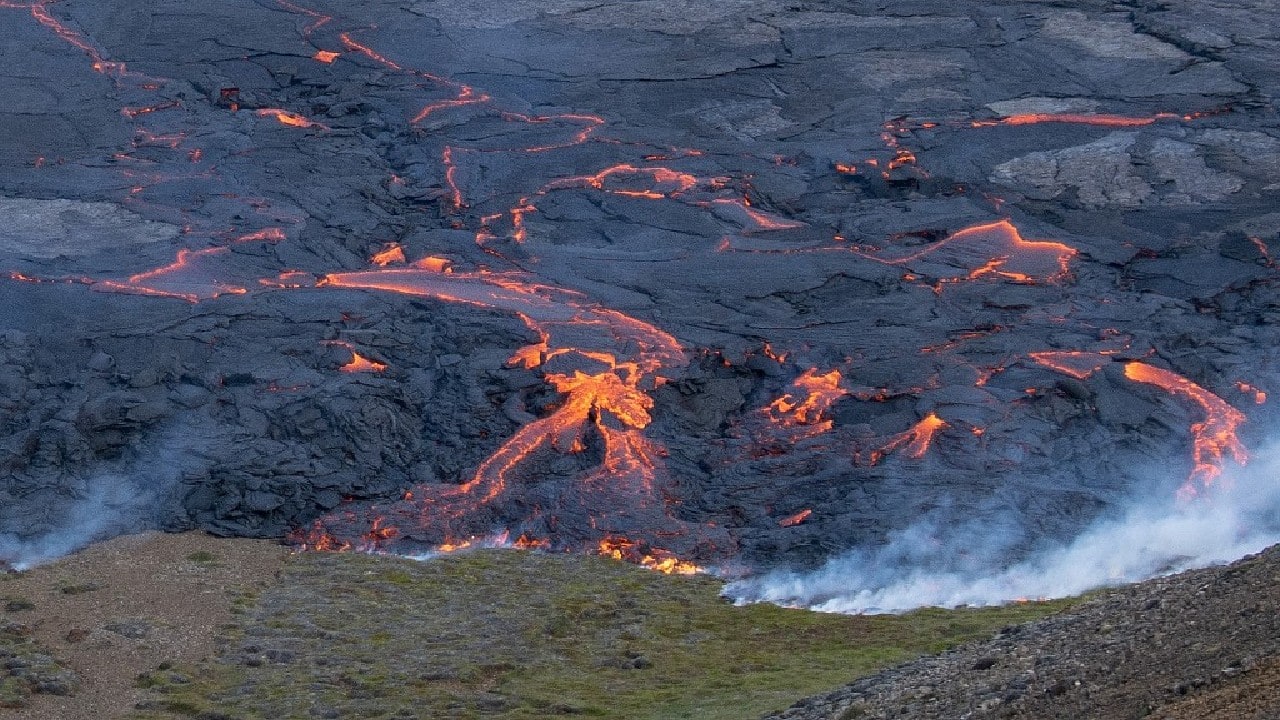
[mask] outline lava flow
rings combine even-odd
[[[820,375],[816,369],[811,368],[793,381],[793,388],[770,404],[765,410],[775,422],[787,427],[806,426],[806,435],[823,433],[831,428],[832,422],[826,415],[834,403],[849,392],[840,386],[842,377],[838,369]]]
[[[1178,491],[1179,497],[1186,499],[1197,495],[1201,489],[1211,487],[1223,471],[1224,460],[1228,457],[1238,464],[1247,463],[1248,455],[1237,434],[1237,429],[1246,420],[1244,415],[1213,393],[1176,373],[1141,362],[1127,362],[1124,367],[1125,377],[1132,381],[1156,386],[1171,394],[1193,402],[1204,414],[1204,419],[1191,425],[1193,448],[1193,468],[1187,480]],[[1111,362],[1112,358],[1102,352],[1060,351],[1030,352],[1030,357],[1039,364],[1080,380],[1089,378]],[[1237,388],[1244,392],[1254,391],[1251,385],[1237,382]],[[1265,402],[1266,394],[1254,395],[1256,401]]]
[[[1111,114],[1071,113],[1029,113],[1013,115],[994,120],[981,120],[972,122],[971,127],[988,127],[996,125],[1007,125],[1014,126],[1050,123],[1078,124],[1105,127],[1141,127],[1165,120],[1180,120],[1187,121],[1195,119],[1196,115],[1181,115],[1173,113],[1158,113],[1148,116],[1127,116]]]
[[[1112,360],[1107,355],[1096,352],[1070,351],[1042,351],[1029,353],[1029,356],[1038,363],[1079,380],[1086,379],[1106,366]]]
[[[1176,373],[1139,362],[1131,362],[1125,365],[1125,377],[1136,382],[1154,385],[1170,393],[1191,401],[1204,412],[1204,419],[1191,425],[1193,444],[1193,468],[1187,481],[1179,490],[1179,496],[1185,498],[1195,497],[1199,492],[1198,486],[1209,488],[1222,473],[1224,460],[1228,455],[1235,463],[1243,465],[1248,461],[1248,455],[1236,432],[1238,427],[1245,421],[1245,416],[1216,395]]]
[[[1070,275],[1070,263],[1079,251],[1060,242],[1024,239],[1010,220],[1000,220],[963,229],[919,250],[904,253],[899,249],[862,249],[855,251],[860,255],[882,263],[910,268],[916,274],[937,278],[936,292],[947,284],[990,278],[1025,284],[1059,283]]]
[[[648,516],[645,528],[665,527],[672,536],[685,533],[684,524],[668,516],[655,484],[662,475],[663,448],[642,433],[651,421],[653,401],[648,393],[660,382],[661,374],[685,364],[684,351],[676,340],[656,327],[594,304],[575,293],[541,285],[521,273],[452,272],[448,269],[421,265],[327,275],[321,286],[386,291],[503,310],[519,316],[542,340],[516,352],[509,362],[529,368],[544,368],[544,381],[564,396],[550,415],[525,424],[478,467],[469,480],[459,486],[428,486],[415,489],[395,514],[420,524],[413,533],[403,529],[384,540],[416,536],[438,546],[471,531],[465,525],[485,505],[502,502],[511,485],[530,475],[540,453],[582,455],[594,446],[598,464],[581,472],[577,493],[562,493],[561,504],[546,511],[560,517],[580,514],[591,529],[582,541],[594,546],[603,535],[620,530],[619,522],[633,522],[636,515]],[[545,539],[547,519],[533,516],[518,531],[560,550],[582,546],[567,538]],[[681,572],[682,562],[664,550],[649,548],[631,560],[667,572]],[[308,541],[311,546],[335,542],[318,539],[336,532],[339,518],[322,519]],[[557,370],[545,369],[553,361]]]
[[[931,445],[936,434],[950,425],[934,413],[930,413],[909,429],[890,438],[864,454],[860,452],[854,457],[857,461],[876,466],[888,453],[902,449],[908,458],[922,459]]]
[[[130,140],[106,159],[118,182],[107,198],[180,231],[185,248],[163,252],[172,262],[119,280],[72,278],[98,290],[202,302],[226,295],[304,290],[317,297],[351,298],[339,290],[390,293],[495,311],[522,321],[532,335],[506,363],[532,372],[492,373],[504,403],[475,435],[458,436],[488,452],[382,505],[350,505],[321,519],[295,539],[316,550],[452,550],[489,545],[593,552],[668,573],[689,573],[734,551],[728,530],[684,517],[714,518],[803,535],[843,521],[815,494],[764,502],[753,467],[735,490],[706,463],[703,443],[725,447],[726,463],[791,465],[792,479],[818,468],[845,486],[938,462],[950,472],[960,465],[953,447],[921,464],[937,441],[972,442],[969,432],[994,446],[1033,402],[1015,401],[1002,419],[999,397],[1023,396],[1021,387],[983,387],[996,374],[1029,357],[1018,335],[1031,324],[1053,325],[1029,347],[1068,347],[1086,322],[1071,328],[1059,308],[1080,300],[1112,300],[1071,287],[1078,250],[1062,242],[1026,239],[1009,218],[946,232],[891,218],[898,232],[880,244],[852,244],[836,232],[874,235],[877,220],[845,221],[869,206],[821,205],[798,189],[816,176],[900,209],[958,178],[931,177],[904,143],[912,131],[905,120],[872,121],[886,147],[860,165],[819,161],[813,173],[798,145],[769,148],[792,175],[786,183],[764,183],[758,157],[668,148],[664,152],[609,136],[605,118],[579,110],[551,114],[551,98],[514,112],[483,90],[415,68],[374,48],[372,25],[337,30],[345,21],[281,0],[306,45],[287,62],[334,83],[361,82],[369,97],[331,96],[305,78],[263,91],[250,76],[226,79],[246,88],[210,86],[207,100],[181,86],[131,73],[48,9],[53,0],[0,0],[0,8],[26,10],[114,82]],[[690,263],[685,237],[712,243],[723,232],[723,251],[828,254],[822,257],[773,258],[796,283],[742,295],[727,287],[708,314],[741,316],[702,328],[685,318],[681,337],[725,344],[722,360],[755,329],[776,329],[792,353],[764,348],[770,364],[687,369],[686,350],[672,334],[553,281],[649,297],[656,317],[677,302],[630,278],[631,260]],[[284,168],[290,142],[312,154],[350,146],[373,169],[342,187],[377,212],[374,223],[347,223],[346,211],[271,209],[271,199],[241,197],[236,162]],[[1195,404],[1206,416],[1191,426],[1195,466],[1181,494],[1214,484],[1227,462],[1248,459],[1236,433],[1245,417],[1214,394],[1172,372],[1129,360],[1123,375]],[[447,385],[460,373],[484,371],[481,359],[435,368],[404,356],[406,344],[378,343],[386,356],[334,339],[320,370],[352,393],[391,388],[417,371]],[[949,124],[953,128],[1065,123],[1128,129],[1198,116],[1041,113]],[[1089,380],[1122,358],[1110,351],[1048,350],[1029,354],[1031,362],[1078,380]],[[325,244],[330,230],[371,256],[368,270],[320,274],[351,256]],[[432,475],[434,456],[413,449],[397,459],[395,483]],[[956,190],[915,223],[947,223],[974,215]],[[405,382],[397,412],[429,414],[433,396]],[[753,285],[751,257],[714,256],[729,266],[718,280]],[[299,499],[285,523],[333,507],[362,477],[326,501]],[[682,265],[666,285],[684,291],[714,269]],[[569,233],[608,236],[597,245],[538,232],[562,218]],[[563,268],[573,262],[609,262],[623,258],[589,281]],[[287,205],[289,195],[258,180],[250,191]],[[699,494],[721,498],[680,515],[679,503]],[[796,212],[805,222],[763,210],[764,197]],[[254,392],[293,393],[313,386],[272,383]],[[879,315],[834,310],[867,299]],[[1235,389],[1262,404],[1266,393],[1241,381]],[[868,382],[889,387],[857,387],[851,379],[865,361]],[[968,307],[960,283],[988,296]],[[1274,267],[1264,240],[1249,238],[1269,268]],[[272,153],[261,153],[253,134],[271,137]],[[8,277],[24,282],[56,282],[14,271]],[[778,313],[780,323],[756,323],[757,313]],[[299,246],[247,248],[242,244],[290,242]],[[677,250],[653,249],[648,232]],[[457,247],[458,230],[480,247]],[[642,217],[661,203],[660,224]],[[1043,297],[1081,293],[1057,305]],[[235,127],[234,141],[209,137]],[[789,362],[791,384],[775,379]],[[502,270],[478,267],[480,255]]]

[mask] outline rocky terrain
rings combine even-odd
[[[0,0],[0,84],[0,308],[0,560],[15,566],[144,526],[292,540],[308,547],[417,551],[488,543],[600,553],[667,570],[809,568],[851,549],[877,546],[918,525],[999,529],[983,549],[942,533],[921,543],[993,567],[1065,540],[1138,498],[1203,497],[1260,451],[1272,431],[1280,334],[1278,56],[1269,0],[781,2],[366,0],[174,2]],[[1274,486],[1257,486],[1257,507],[1272,507]]]
[[[1067,613],[1027,625],[1004,628],[994,639],[909,663],[858,681],[832,693],[802,701],[786,711],[767,717],[793,720],[826,718],[1159,718],[1163,720],[1262,719],[1280,717],[1280,592],[1280,548],[1275,547],[1224,568],[1210,568],[1103,592]]]

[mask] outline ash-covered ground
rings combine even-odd
[[[1143,494],[1195,501],[1262,445],[1275,425],[1280,277],[1280,54],[1265,0],[1133,2],[785,2],[358,0],[0,1],[0,469],[0,552],[13,563],[56,553],[92,538],[147,525],[408,552],[487,541],[604,552],[653,565],[812,566],[847,549],[872,547],[917,524],[990,528],[996,556],[1015,557],[1070,536]]]

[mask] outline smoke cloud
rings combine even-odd
[[[872,550],[855,550],[827,561],[823,567],[808,573],[780,572],[735,582],[724,593],[739,603],[766,602],[837,613],[890,613],[931,606],[944,607],[991,605],[1017,600],[1065,597],[1103,586],[1134,582],[1165,574],[1232,561],[1280,542],[1280,446],[1256,454],[1249,466],[1225,474],[1218,486],[1189,501],[1177,501],[1172,490],[1153,491],[1131,499],[1120,512],[1097,522],[1065,545],[1042,549],[1024,560],[1002,567],[999,559],[1020,536],[1015,526],[994,529],[989,523],[949,528],[925,521],[893,537],[886,546]]]
[[[79,483],[75,493],[66,488],[46,489],[49,499],[44,508],[46,514],[39,522],[48,530],[32,533],[0,532],[0,567],[6,564],[17,570],[22,570],[78,550],[94,542],[121,535],[158,528],[173,491],[180,481],[184,451],[176,433],[167,433],[165,439],[178,442],[152,454],[147,459],[131,463],[126,470],[98,473]]]

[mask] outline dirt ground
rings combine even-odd
[[[78,678],[74,694],[66,696],[36,693],[26,708],[0,710],[0,716],[17,720],[102,720],[120,717],[133,710],[142,693],[134,687],[138,675],[166,662],[174,664],[197,662],[214,654],[216,629],[230,620],[231,600],[240,594],[257,592],[270,582],[291,550],[273,541],[220,539],[196,532],[174,535],[155,533],[119,537],[27,572],[8,575],[0,583],[0,598],[23,601],[32,608],[4,612],[4,620],[31,627],[31,638],[43,651],[65,662]]]

